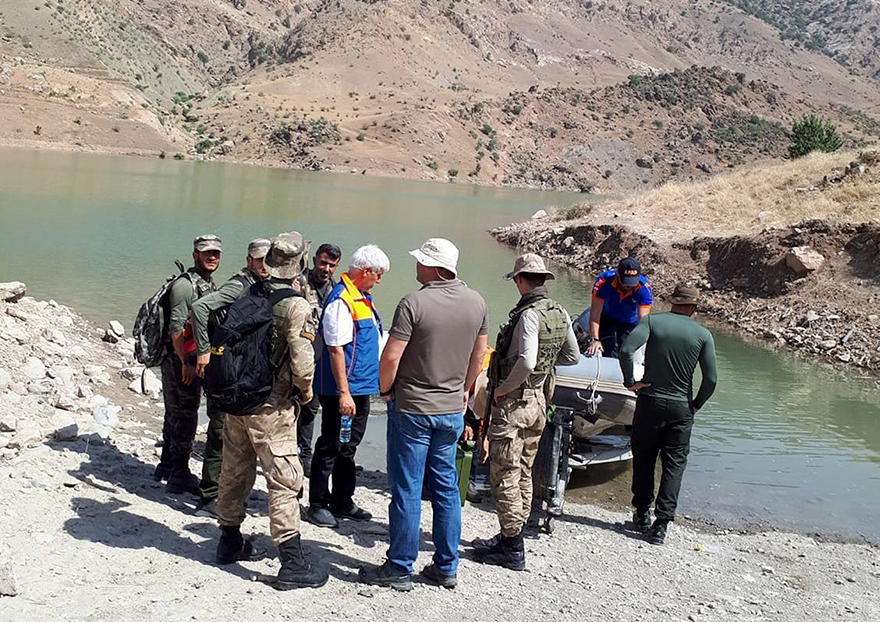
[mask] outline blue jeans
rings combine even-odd
[[[411,573],[419,548],[422,481],[427,467],[433,512],[433,525],[432,532],[435,549],[433,560],[436,569],[442,574],[455,575],[459,561],[458,548],[461,532],[461,509],[455,464],[457,441],[462,434],[464,425],[462,412],[439,415],[422,415],[399,412],[393,400],[388,403],[387,456],[388,479],[392,497],[389,507],[390,545],[387,556],[392,567],[397,571]]]

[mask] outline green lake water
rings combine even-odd
[[[139,304],[155,290],[178,258],[189,266],[192,238],[201,233],[218,233],[225,249],[217,278],[224,279],[243,265],[247,241],[296,228],[317,244],[327,241],[340,245],[347,257],[359,244],[378,243],[391,258],[391,269],[373,294],[381,315],[388,325],[398,298],[416,287],[413,259],[406,253],[429,237],[448,237],[461,248],[460,275],[489,303],[493,333],[517,298],[514,286],[500,278],[512,265],[516,252],[494,242],[486,229],[531,216],[537,209],[578,203],[579,195],[302,172],[223,164],[0,149],[0,281],[22,280],[37,299],[53,298],[99,323],[118,318],[129,330]],[[698,416],[679,511],[732,524],[762,522],[783,528],[880,540],[880,527],[875,520],[880,493],[880,396],[871,382],[788,354],[769,351],[716,330],[720,382],[717,393]],[[576,314],[588,304],[590,281],[561,269],[551,286],[552,294]],[[372,452],[381,455],[381,436],[371,436]]]

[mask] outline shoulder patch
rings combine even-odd
[[[304,323],[301,331],[300,336],[310,341],[310,342],[314,342],[316,335],[317,329],[313,322],[310,320]]]

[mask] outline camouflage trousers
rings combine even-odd
[[[171,354],[162,362],[161,370],[165,411],[163,426],[163,436],[164,442],[159,463],[170,471],[173,475],[184,476],[190,474],[189,463],[198,422],[198,413],[201,397],[201,381],[198,377],[189,385],[182,383],[182,365],[177,355]]]
[[[489,443],[490,481],[502,534],[506,537],[513,537],[521,532],[528,518],[531,508],[533,490],[532,485],[532,469],[537,452],[540,438],[546,421],[546,400],[542,389],[524,389],[505,396],[492,410],[491,424],[488,433]]]
[[[239,416],[227,415],[224,422],[222,467],[216,508],[219,524],[223,526],[239,526],[245,518],[245,504],[256,479],[257,458],[261,464],[267,481],[271,538],[276,546],[301,533],[298,497],[303,483],[303,472],[297,453],[296,423],[299,406],[294,404],[284,409],[265,406],[251,415]]]

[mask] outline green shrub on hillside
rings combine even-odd
[[[788,151],[789,157],[794,158],[805,156],[813,151],[834,152],[842,146],[843,141],[834,124],[815,114],[811,113],[794,122],[789,136],[790,144]]]

